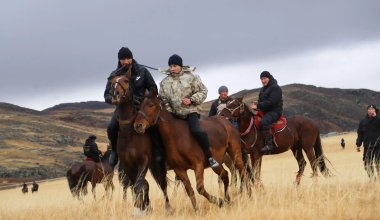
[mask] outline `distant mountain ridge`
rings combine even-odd
[[[90,101],[89,102],[67,103],[57,105],[42,111],[38,111],[6,103],[0,103],[0,178],[23,177],[31,177],[40,179],[64,176],[66,169],[72,162],[81,160],[81,147],[88,135],[94,134],[98,137],[97,142],[101,149],[105,149],[108,143],[106,135],[106,128],[115,107],[104,102]],[[371,103],[380,106],[380,92],[363,89],[349,89],[325,88],[300,84],[283,85],[284,112],[287,117],[298,114],[307,116],[313,119],[319,126],[322,134],[332,132],[352,131],[357,128],[359,120],[366,115],[366,106]],[[244,96],[244,101],[248,104],[258,99],[259,88],[250,90],[243,90],[230,96],[235,97]],[[202,117],[206,117],[213,100],[202,104]]]
[[[111,108],[113,107],[109,104],[104,102],[94,101],[87,101],[85,102],[66,103],[59,104],[49,108],[43,110],[43,112],[50,112],[60,110],[81,109],[94,109],[92,110],[103,109]]]

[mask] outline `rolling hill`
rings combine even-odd
[[[105,150],[108,142],[106,135],[106,127],[114,109],[113,106],[100,102],[91,101],[78,103],[65,103],[40,111],[24,108],[6,103],[0,103],[0,181],[6,182],[13,178],[24,178],[43,179],[64,176],[66,169],[72,162],[81,160],[82,145],[89,134],[94,134],[98,137],[97,142],[101,150]],[[299,84],[283,85],[284,108],[286,117],[298,114],[308,116],[316,121],[320,128],[322,133],[352,131],[356,129],[359,120],[365,115],[366,107],[370,102],[380,106],[380,92],[363,89],[349,89],[327,88]],[[259,88],[250,90],[244,90],[232,95],[233,97],[244,96],[244,101],[248,103],[258,99]],[[202,117],[207,116],[212,100],[203,104]]]

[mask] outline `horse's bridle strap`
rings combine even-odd
[[[122,125],[124,125],[131,124],[133,121],[133,119],[126,120],[118,119],[118,123]]]
[[[152,125],[153,125],[157,124],[158,120],[160,117],[162,108],[160,105],[161,108],[160,108],[158,113],[157,114],[155,119]],[[142,115],[148,122],[147,114],[144,112],[140,110],[139,109],[138,114]]]

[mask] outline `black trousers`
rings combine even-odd
[[[261,132],[262,131],[269,131],[272,123],[274,123],[280,118],[280,114],[279,114],[276,112],[268,112],[266,113],[265,113],[261,120],[260,125]]]
[[[210,146],[208,136],[206,132],[200,127],[199,118],[199,117],[198,113],[190,113],[187,117],[186,121],[187,120],[189,128],[190,131],[193,136],[201,146],[201,147],[205,154],[206,158],[208,158],[212,156],[209,148]]]

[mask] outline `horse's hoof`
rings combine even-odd
[[[196,215],[200,214],[199,208],[198,207],[194,207],[194,210],[195,214],[198,214]]]
[[[218,199],[218,204],[219,208],[223,207],[224,205],[224,201],[222,199]]]
[[[230,203],[230,197],[228,194],[226,197],[225,195],[224,202],[228,204]]]
[[[151,213],[152,212],[152,208],[149,206],[147,207],[145,207],[147,208],[143,210],[139,208],[135,207],[134,206],[133,214],[131,214],[135,217],[140,217],[145,216]]]
[[[170,207],[165,207],[166,214],[169,215],[173,215],[174,214],[174,210],[169,206]]]
[[[227,199],[225,198],[223,202],[225,203],[223,204],[229,205],[231,202],[229,198]],[[222,204],[222,206],[223,206],[223,205]]]

